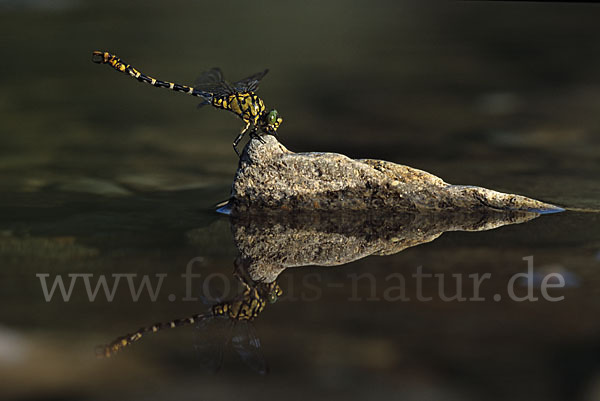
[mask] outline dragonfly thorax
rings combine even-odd
[[[282,290],[276,282],[266,284],[264,283],[251,287],[247,285],[243,294],[234,300],[217,304],[212,307],[212,314],[216,316],[227,316],[234,320],[252,320],[258,316],[264,309],[267,305],[267,301],[273,303],[282,295]]]
[[[244,122],[258,125],[258,123],[266,109],[263,101],[257,95],[252,92],[248,92],[244,93],[238,93],[222,96],[214,97],[212,101],[212,105],[217,108],[228,110],[239,116]]]

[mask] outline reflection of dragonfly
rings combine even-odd
[[[223,316],[215,316],[203,320],[198,323],[198,332],[195,347],[199,357],[201,365],[209,371],[215,373],[219,371],[223,365],[225,350],[229,343],[243,362],[253,370],[262,375],[267,374],[267,365],[261,350],[261,345],[252,322],[248,320],[236,320]]]
[[[155,333],[166,328],[173,328],[197,323],[202,326],[206,322],[215,321],[220,322],[224,321],[236,323],[240,322],[246,324],[250,331],[254,328],[248,323],[260,314],[268,302],[274,303],[283,292],[276,282],[268,283],[259,282],[251,286],[244,283],[244,290],[242,294],[232,300],[215,304],[209,312],[195,315],[180,319],[176,319],[166,323],[157,323],[147,327],[143,327],[135,332],[118,338],[109,344],[97,348],[97,354],[101,357],[108,357],[150,333]],[[232,338],[232,344],[236,350],[246,342],[252,347],[259,349],[259,344],[255,335],[246,336],[235,334]],[[243,355],[242,360],[246,361]],[[239,325],[242,329],[244,325]],[[238,326],[234,323],[233,327]]]
[[[156,87],[166,88],[202,98],[203,100],[200,106],[209,104],[217,108],[231,111],[243,120],[246,125],[233,143],[234,149],[239,156],[237,145],[243,136],[252,126],[251,135],[257,135],[261,131],[275,136],[278,128],[283,120],[278,114],[277,110],[273,109],[267,112],[264,102],[254,92],[258,90],[259,81],[266,75],[268,69],[231,84],[224,80],[221,70],[216,67],[202,74],[193,87],[155,79],[144,74],[111,53],[102,51],[93,51],[92,61],[96,63],[108,64],[116,70],[128,74],[139,81],[148,83]]]

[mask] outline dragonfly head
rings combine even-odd
[[[279,285],[275,282],[274,282],[269,285],[269,291],[267,297],[269,302],[271,303],[275,303],[278,299],[283,293],[283,292]]]
[[[264,117],[262,127],[267,133],[272,135],[276,135],[276,132],[283,120],[275,109],[271,109]]]

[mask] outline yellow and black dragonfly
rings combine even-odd
[[[176,319],[166,323],[156,323],[150,326],[143,327],[132,333],[119,337],[110,343],[97,347],[96,354],[100,357],[110,357],[118,352],[149,334],[158,332],[168,328],[173,328],[197,324],[202,341],[198,341],[196,349],[202,358],[202,364],[210,370],[215,371],[219,369],[222,363],[223,355],[223,347],[227,341],[231,340],[232,345],[243,361],[260,374],[266,373],[266,365],[260,353],[260,342],[256,336],[251,321],[258,317],[268,303],[274,303],[282,294],[282,290],[276,282],[268,283],[259,282],[252,285],[244,284],[244,292],[230,301],[221,302],[212,306],[208,312],[196,314],[185,318]]]
[[[267,111],[264,102],[255,93],[258,89],[259,82],[267,74],[268,69],[231,84],[225,80],[220,68],[214,68],[202,74],[195,83],[193,87],[156,79],[146,75],[125,62],[115,55],[105,51],[94,51],[92,55],[92,61],[101,64],[108,64],[117,71],[127,74],[141,82],[144,82],[156,87],[165,88],[202,98],[202,102],[198,106],[211,105],[216,108],[227,110],[241,118],[245,125],[241,132],[233,143],[234,151],[239,157],[237,146],[245,133],[249,131],[251,136],[258,136],[261,132],[272,135],[276,135],[277,131],[283,120],[275,109]]]

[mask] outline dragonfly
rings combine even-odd
[[[220,68],[214,68],[202,74],[195,83],[193,87],[172,82],[155,79],[141,72],[115,55],[105,51],[93,51],[92,56],[92,61],[99,64],[107,64],[117,71],[127,74],[141,82],[147,83],[155,87],[164,88],[202,98],[199,106],[210,105],[218,109],[230,111],[239,117],[246,124],[233,142],[234,151],[240,156],[237,146],[245,134],[249,132],[250,136],[260,138],[260,132],[276,136],[279,127],[283,121],[276,109],[267,110],[264,101],[255,94],[262,78],[268,73],[268,69],[233,83],[226,82]]]
[[[138,341],[145,336],[152,333],[156,333],[165,329],[185,326],[198,323],[200,329],[206,321],[215,318],[226,318],[235,323],[239,322],[247,323],[255,319],[264,309],[268,303],[274,303],[283,293],[279,285],[275,281],[271,283],[258,282],[252,285],[245,284],[243,293],[231,300],[215,304],[211,307],[209,312],[201,313],[163,323],[156,323],[150,326],[143,327],[134,332],[117,338],[109,344],[98,346],[96,350],[97,357],[110,357],[124,348]],[[245,341],[242,336],[232,337],[232,345],[241,344]],[[250,345],[258,348],[255,341],[250,337]]]

